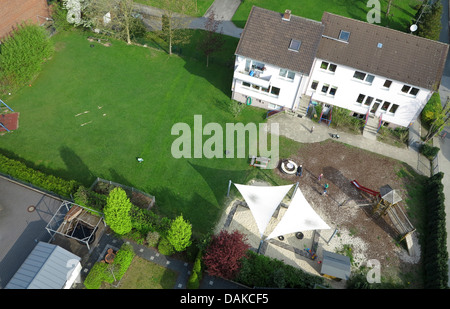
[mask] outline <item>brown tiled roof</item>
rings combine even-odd
[[[432,90],[437,90],[441,80],[449,48],[447,44],[442,43],[384,27],[324,12],[322,19],[325,29],[319,47],[317,57],[338,64],[346,65],[365,72],[383,76],[390,79],[397,80],[412,85]],[[350,32],[348,43],[344,43],[330,38],[338,38],[341,30]],[[379,43],[383,44],[381,48],[377,48]]]
[[[49,9],[46,0],[0,0],[0,38],[3,38],[13,30],[13,27],[17,27],[21,22],[28,21],[34,23],[41,24],[45,22],[45,17],[50,17]]]
[[[284,12],[276,12],[253,6],[242,34],[236,50],[236,54],[298,72],[309,74],[316,54],[324,26],[319,22],[292,15],[290,21],[282,20]],[[288,50],[291,39],[300,40],[301,44],[299,51]]]

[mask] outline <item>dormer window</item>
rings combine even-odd
[[[339,40],[346,41],[344,42],[348,42],[350,34],[350,32],[342,30],[341,29],[339,36]]]
[[[293,39],[291,39],[289,47],[289,50],[295,51],[299,51],[299,49],[301,45],[301,41]]]

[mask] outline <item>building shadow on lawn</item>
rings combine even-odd
[[[227,97],[231,98],[231,84],[233,73],[233,67],[234,63],[225,65],[211,64],[211,62],[207,68],[206,65],[206,58],[204,62],[199,60],[188,57],[183,57],[185,61],[184,68],[190,73],[205,79],[216,88],[223,92]]]
[[[60,155],[62,159],[66,166],[66,170],[60,170],[59,173],[63,178],[67,179],[71,179],[75,180],[80,183],[87,184],[92,183],[96,177],[92,173],[88,167],[78,155],[69,147],[64,145],[59,148]]]

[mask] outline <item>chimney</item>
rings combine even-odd
[[[285,10],[285,13],[283,15],[282,20],[289,21],[290,21],[291,15],[291,10]]]

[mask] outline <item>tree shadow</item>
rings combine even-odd
[[[71,179],[75,180],[80,183],[92,183],[96,177],[92,173],[88,167],[78,155],[70,148],[64,145],[59,148],[60,155],[62,159],[66,166],[66,170],[62,170],[58,173],[63,177],[67,179]]]

